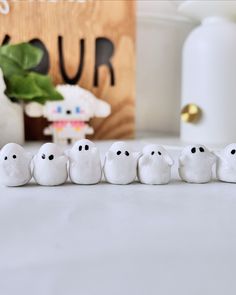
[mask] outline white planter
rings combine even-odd
[[[24,142],[24,117],[23,106],[17,103],[12,103],[6,96],[4,97],[6,98],[0,97],[0,102],[1,106],[0,111],[0,148],[4,145],[10,142],[18,143],[19,144],[23,144]]]
[[[137,82],[136,91],[137,95],[136,104],[136,127],[138,131],[151,131],[175,134],[179,134],[180,117],[179,113],[180,105],[181,75],[181,62],[182,46],[186,37],[192,29],[194,25],[186,19],[179,17],[176,12],[176,8],[171,1],[138,1],[137,34]]]
[[[236,25],[232,19],[236,14],[236,1],[187,1],[180,6],[180,11],[190,16],[202,21],[202,25],[193,30],[187,39],[185,43],[183,51],[182,94],[182,107],[190,103],[196,104],[202,111],[202,116],[198,121],[190,123],[186,122],[181,122],[181,139],[190,142],[213,143],[219,143],[236,142],[236,119],[235,115],[236,103]]]
[[[18,103],[14,103],[7,97],[5,93],[6,87],[1,68],[0,69],[0,149],[4,145],[10,142],[21,144],[25,143],[24,142],[24,117],[23,104]]]

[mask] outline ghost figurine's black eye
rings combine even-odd
[[[80,145],[78,149],[80,150],[78,151],[82,151],[82,146]]]
[[[153,151],[152,150],[151,155],[154,155],[156,153]]]
[[[16,159],[16,155],[14,153],[13,158],[14,159]]]
[[[48,160],[53,160],[54,158],[53,154],[52,156],[51,154],[48,158],[50,159]]]
[[[7,157],[4,157],[4,160],[7,160]]]
[[[205,151],[203,147],[200,147],[199,150],[200,152],[204,152]]]
[[[125,155],[128,156],[129,156],[129,152],[127,151],[125,151]]]
[[[196,152],[196,148],[194,146],[191,150],[191,153],[195,153]]]
[[[120,155],[121,153],[121,151],[117,151],[117,155]]]
[[[42,156],[42,159],[44,159],[46,158],[45,154],[42,154],[41,158]]]
[[[158,151],[158,155],[161,155],[161,153],[162,152]]]
[[[85,145],[85,150],[88,151],[89,150],[89,146],[87,145]]]
[[[233,150],[232,148],[231,153],[233,156],[236,152],[236,150],[234,149]]]

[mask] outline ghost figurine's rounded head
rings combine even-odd
[[[1,149],[0,156],[0,160],[1,162],[10,163],[17,163],[23,159],[26,158],[26,153],[23,147],[15,143],[8,143]]]
[[[110,148],[109,150],[114,152],[118,152],[120,151],[121,153],[125,153],[127,149],[128,150],[131,152],[133,151],[128,143],[122,141],[118,141],[118,142],[113,143]]]
[[[161,161],[165,161],[168,165],[172,166],[174,162],[173,159],[172,159],[164,148],[163,146],[155,144],[148,144],[150,145],[146,145],[143,149],[143,155],[148,155],[154,160]]]
[[[212,162],[214,162],[216,157],[215,156],[214,154],[207,149],[204,145],[196,144],[194,145],[190,145],[186,147],[183,149],[180,157],[180,161],[183,163],[187,161],[204,161],[209,160]]]
[[[113,158],[128,158],[133,155],[133,150],[128,143],[121,141],[120,141],[112,144],[108,152],[108,156],[112,159]]]
[[[94,148],[96,148],[94,143],[91,141],[87,139],[82,139],[78,141],[73,145],[73,146],[71,150],[71,154],[76,154],[87,153],[93,151]]]
[[[52,161],[52,162],[62,155],[63,155],[63,153],[60,147],[53,143],[44,143],[40,148],[37,154],[37,159],[40,160]]]
[[[221,152],[221,156],[225,159],[230,163],[236,164],[236,143],[234,143],[227,145]]]

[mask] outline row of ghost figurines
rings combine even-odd
[[[45,186],[51,186],[60,185],[66,182],[69,176],[72,183],[79,184],[95,184],[101,181],[103,173],[106,181],[112,184],[128,184],[133,182],[137,179],[144,184],[168,184],[171,178],[171,168],[174,162],[168,152],[160,145],[152,144],[145,146],[142,152],[134,152],[130,147],[128,143],[119,141],[112,144],[107,152],[102,166],[99,151],[95,144],[87,139],[83,139],[76,142],[71,149],[63,152],[59,146],[53,143],[46,143],[42,145],[36,155],[33,156],[24,150],[23,146],[13,143],[9,143],[2,148],[0,152],[0,181],[3,185],[10,186],[21,186],[26,184],[33,178],[37,184]],[[183,149],[179,158],[179,174],[181,179],[186,182],[197,183],[206,183],[212,180],[212,167],[216,162],[216,175],[219,180],[227,182],[236,182],[236,144],[231,144],[218,153],[211,152],[205,146],[201,145],[188,146]]]

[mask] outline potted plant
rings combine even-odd
[[[43,58],[43,54],[42,50],[28,43],[19,43],[21,44],[6,45],[0,46],[0,126],[1,130],[0,137],[0,146],[10,141],[12,142],[23,143],[24,139],[24,128],[23,107],[25,102],[37,102],[43,104],[47,101],[52,100],[62,100],[63,98],[61,94],[57,92],[49,75],[43,75],[34,71],[34,68],[38,66]]]

